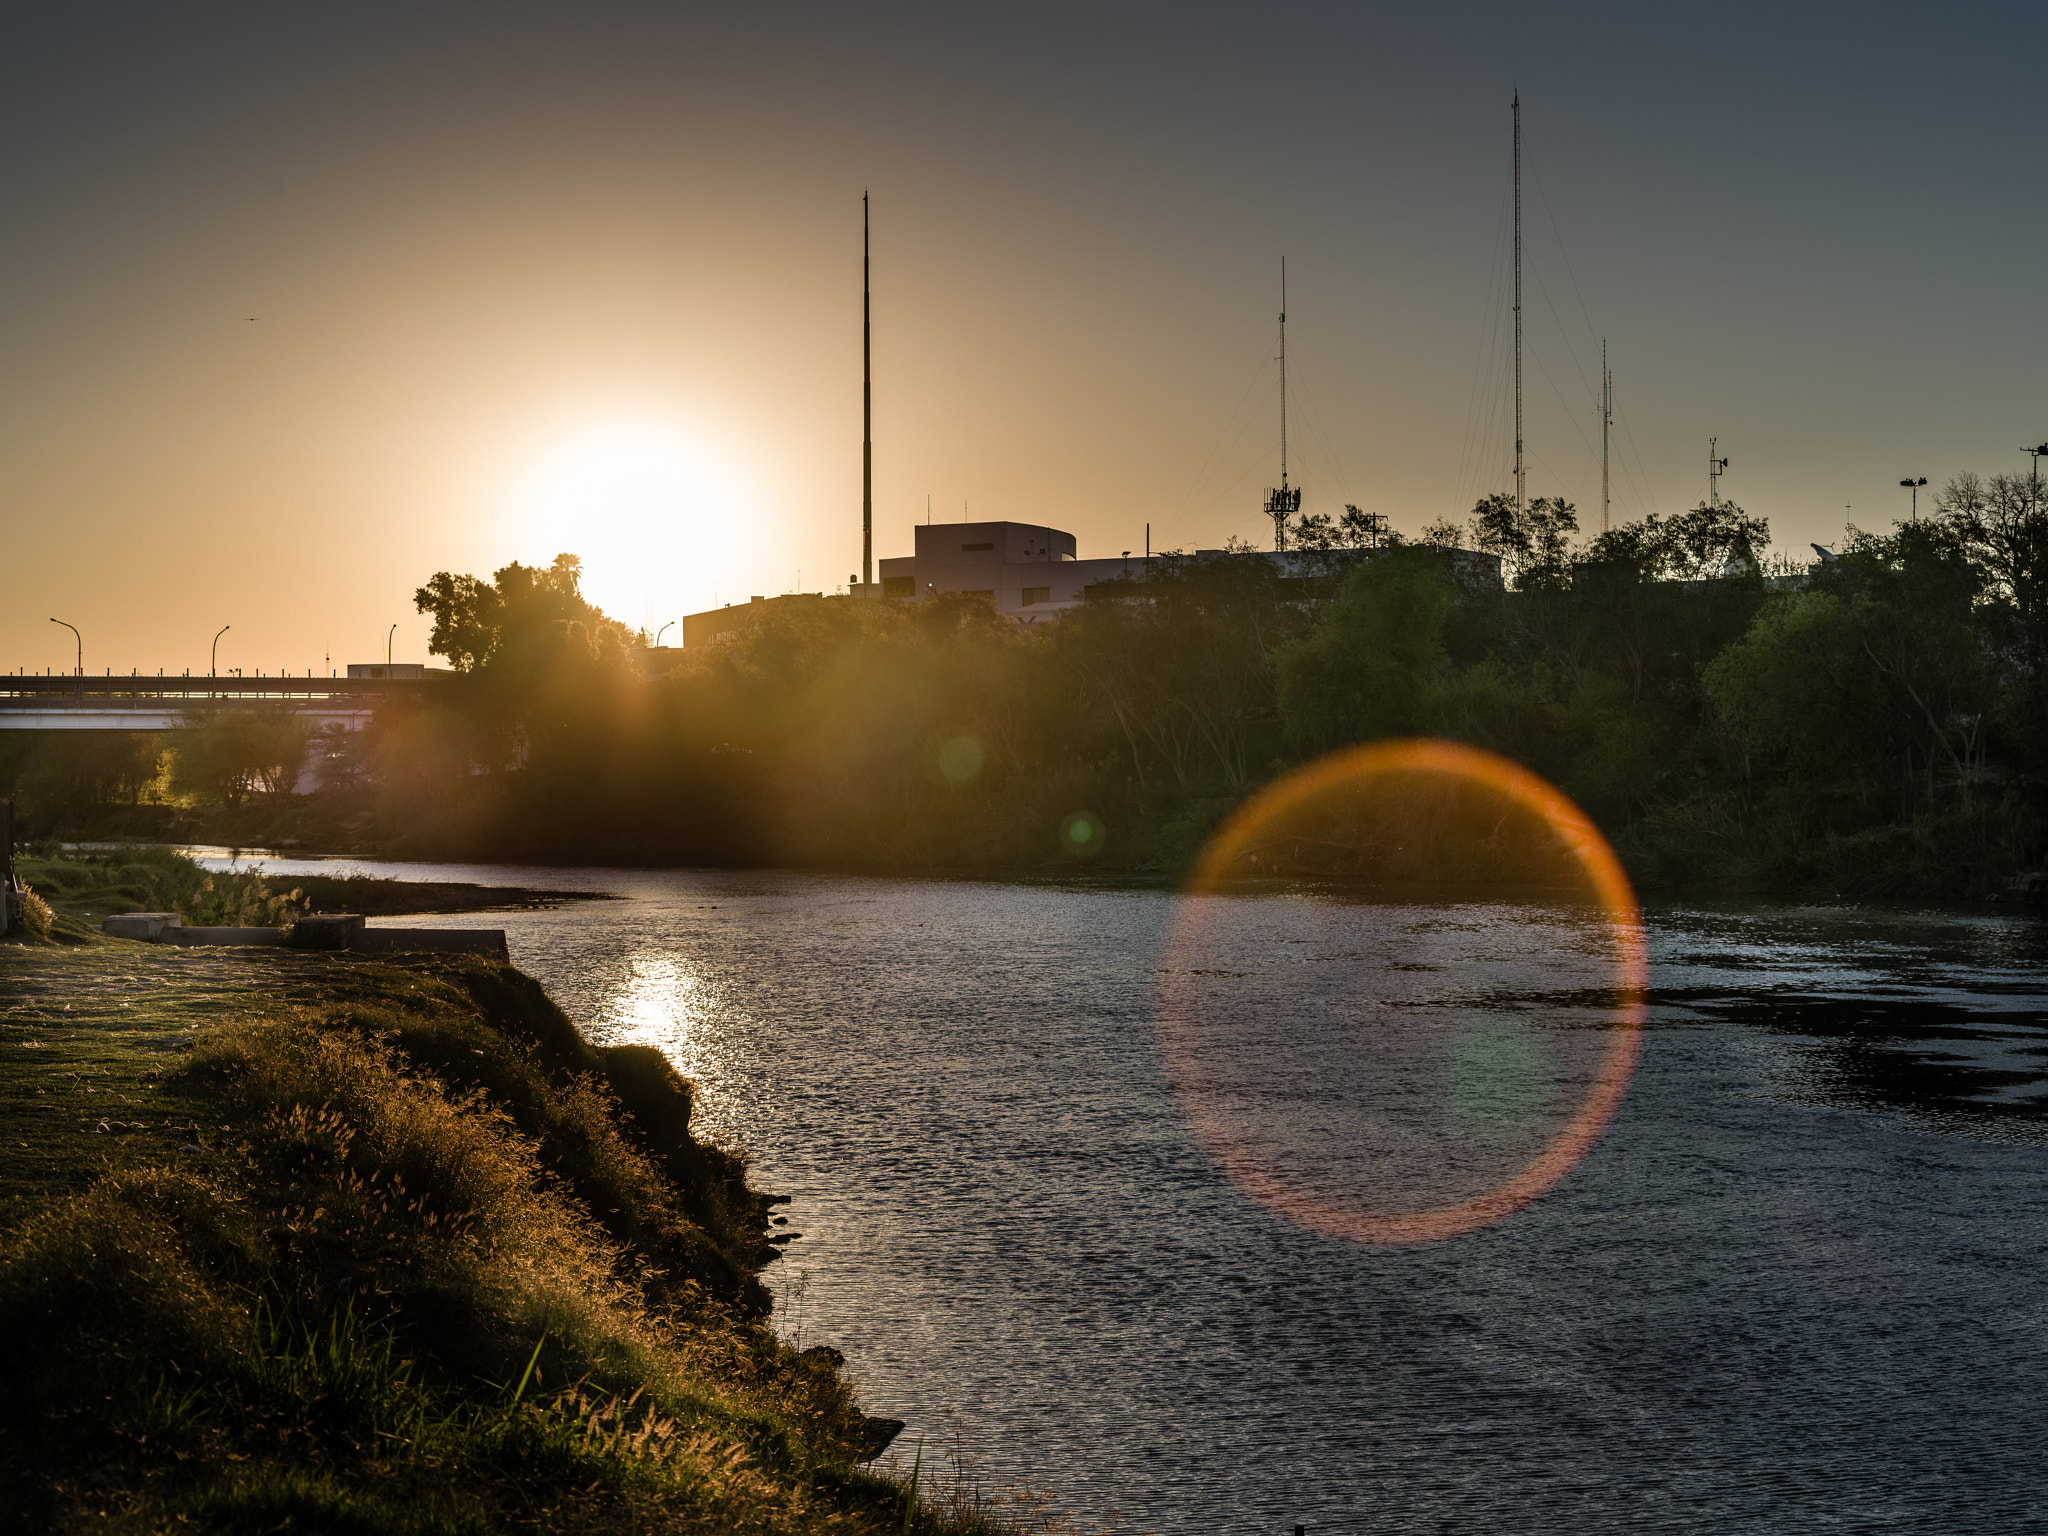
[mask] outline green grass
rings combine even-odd
[[[0,1397],[0,1525],[10,1529],[425,1532],[900,1531],[906,1478],[866,1466],[896,1427],[867,1417],[830,1350],[799,1351],[772,1331],[762,1280],[771,1198],[749,1186],[745,1158],[690,1134],[691,1089],[652,1051],[592,1048],[529,977],[467,956],[395,961],[275,949],[183,950],[80,935],[72,945],[0,944],[0,1315],[10,1343],[9,1392]],[[923,1494],[912,1527],[931,1534],[1056,1528],[1029,1499]]]
[[[207,874],[190,859],[168,848],[144,846],[63,853],[54,845],[42,845],[17,857],[17,876],[50,904],[60,917],[72,917],[77,925],[92,927],[104,916],[125,911],[173,911],[196,899]]]

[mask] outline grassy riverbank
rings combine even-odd
[[[432,1532],[904,1530],[903,1481],[866,1467],[897,1426],[865,1416],[834,1352],[791,1348],[773,1333],[761,1270],[777,1253],[773,1198],[748,1186],[745,1158],[690,1135],[690,1090],[651,1049],[592,1049],[529,977],[472,958],[365,959],[282,950],[176,950],[73,934],[71,944],[0,943],[0,1320],[10,1342],[10,1390],[0,1402],[0,1524],[13,1529]],[[909,1524],[926,1532],[1018,1529],[972,1497],[948,1511],[921,1505]]]
[[[65,851],[45,843],[17,856],[18,876],[56,910],[89,928],[110,913],[132,911],[177,911],[191,921],[284,921],[289,914],[269,915],[263,905],[283,896],[292,911],[359,913],[368,916],[534,909],[578,901],[611,899],[601,894],[442,882],[416,882],[357,875],[303,875],[285,879],[263,880],[260,861],[251,861],[255,874],[210,875],[192,859],[166,846],[135,845]]]

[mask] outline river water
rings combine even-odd
[[[653,1043],[703,1088],[702,1125],[752,1150],[762,1187],[792,1195],[789,1256],[770,1271],[785,1334],[843,1350],[872,1410],[908,1421],[900,1452],[966,1449],[988,1475],[1024,1477],[1090,1521],[1157,1532],[2011,1531],[2048,1528],[2048,1008],[2048,925],[2020,914],[1676,906],[1646,913],[1654,990],[1635,1078],[1603,1138],[1550,1192],[1493,1224],[1443,1242],[1386,1248],[1317,1234],[1242,1193],[1195,1132],[1160,1043],[1160,997],[1178,975],[1250,979],[1236,1027],[1250,1057],[1281,1051],[1303,1011],[1400,986],[1400,1006],[1482,1030],[1481,1105],[1519,1102],[1487,1086],[1498,1062],[1561,1062],[1519,1113],[1541,1133],[1544,1092],[1572,1093],[1571,1031],[1589,1008],[1572,916],[1498,904],[1418,909],[1243,897],[1238,927],[1190,948],[1175,896],[1155,891],[751,873],[477,868],[366,862],[268,867],[603,891],[624,899],[436,921],[507,929],[511,953],[599,1043]],[[1421,1189],[1431,1161],[1418,1153],[1381,1181]],[[1274,1123],[1255,1096],[1240,1105],[1244,1136]],[[1319,1121],[1326,1144],[1373,1107]]]

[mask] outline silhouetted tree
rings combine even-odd
[[[1500,557],[1511,585],[1518,587],[1563,581],[1568,575],[1572,536],[1578,529],[1576,509],[1564,499],[1538,497],[1520,506],[1512,495],[1501,493],[1482,498],[1474,507],[1470,528],[1477,549]]]

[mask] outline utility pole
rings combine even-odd
[[[864,587],[872,583],[872,445],[871,422],[871,327],[869,233],[869,195],[864,189],[863,200],[863,553],[862,582]]]
[[[2048,454],[2048,441],[2041,444],[2023,449],[2032,456],[2033,463],[2030,494],[2030,511],[2037,509],[2039,504],[2039,461],[2041,457]]]
[[[1521,134],[1518,89],[1511,104],[1513,123],[1513,159],[1514,367],[1515,458],[1516,503],[1518,516],[1525,509],[1526,483],[1524,460],[1523,409],[1522,254],[1521,165]]]
[[[1910,477],[1902,479],[1899,483],[1902,488],[1908,488],[1912,496],[1911,507],[1911,520],[1917,522],[1917,488],[1928,483],[1926,477],[1922,476],[1916,478]]]
[[[1709,470],[1710,492],[1708,504],[1710,508],[1718,506],[1718,478],[1727,469],[1729,461],[1724,457],[1716,458],[1717,437],[1710,437]]]
[[[1603,486],[1601,530],[1603,534],[1609,531],[1610,485],[1609,456],[1610,431],[1613,418],[1611,373],[1607,363],[1607,345],[1603,337],[1602,348],[1602,450]]]

